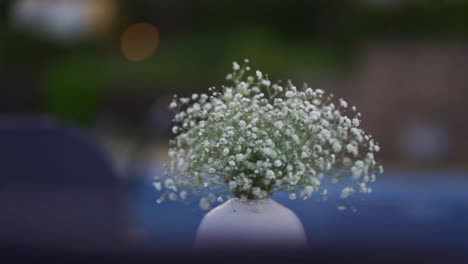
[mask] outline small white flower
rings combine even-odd
[[[336,153],[340,152],[342,148],[341,144],[337,141],[335,141],[332,146],[334,152]]]
[[[159,182],[155,182],[154,184],[153,182],[153,186],[154,186],[156,190],[161,191],[162,188],[162,184]]]
[[[244,155],[242,154],[236,154],[236,160],[239,162],[244,160]]]
[[[313,121],[315,121],[319,119],[321,115],[319,111],[315,111],[315,110],[311,112],[310,113],[310,119]]]
[[[384,173],[384,171],[383,166],[379,165],[381,166],[378,166],[378,170],[380,174]]]
[[[252,194],[259,198],[261,198],[262,190],[258,187],[254,187],[252,190]]]
[[[365,182],[361,182],[360,184],[359,182],[359,191],[362,193],[368,193],[368,189],[369,190],[367,187]]]
[[[221,203],[225,200],[223,199],[220,195],[217,199],[218,202]]]
[[[345,100],[341,99],[338,101],[340,102],[340,106],[344,108],[347,108],[348,106],[348,104]]]
[[[211,207],[211,205],[208,199],[204,197],[200,199],[200,201],[199,205],[202,210],[206,210],[205,211],[210,209]]]
[[[285,96],[289,98],[294,96],[294,92],[290,91],[287,91],[285,95]]]
[[[284,128],[283,127],[283,122],[282,121],[278,121],[274,123],[275,128],[280,129]]]
[[[271,170],[267,170],[266,173],[266,178],[271,180],[274,179],[275,179],[275,173]]]
[[[357,153],[357,148],[356,146],[352,144],[348,144],[347,146],[346,144],[346,150],[350,153],[352,153],[356,155]]]
[[[265,154],[266,155],[270,157],[275,158],[277,155],[276,151],[274,149],[267,147],[269,148],[264,148],[263,151]]]
[[[175,102],[171,102],[169,107],[171,108],[169,109],[173,109],[177,108],[177,103]]]
[[[374,151],[377,152],[381,151],[380,150],[380,147],[377,145],[374,146]]]
[[[240,65],[236,62],[233,62],[232,66],[234,71],[238,71],[240,69]]]
[[[263,75],[261,71],[257,70],[256,73],[256,75],[258,79],[262,79],[263,77]]]
[[[300,142],[300,139],[299,138],[295,133],[292,137],[293,141],[297,144],[301,143]]]
[[[350,187],[345,187],[342,191],[340,197],[340,198],[345,199],[352,195],[355,191],[354,188]]]
[[[358,168],[364,168],[364,162],[362,160],[358,160],[355,162],[355,166]]]
[[[169,197],[170,200],[177,200],[177,195],[174,193],[170,193],[168,197]]]
[[[224,148],[222,154],[225,156],[227,156],[229,153],[230,152],[228,148]]]
[[[281,167],[282,165],[282,164],[281,160],[276,160],[275,159],[274,164],[276,167]]]
[[[311,177],[310,179],[310,183],[315,186],[320,186],[321,182],[320,184],[320,180],[315,177]]]
[[[231,160],[227,163],[232,167],[235,167],[236,165],[235,161]]]
[[[188,104],[190,101],[190,99],[188,98],[180,98],[180,102],[183,104]]]
[[[174,181],[171,179],[166,179],[164,184],[165,188],[169,189],[170,188],[174,186]]]
[[[187,191],[184,190],[180,192],[179,195],[182,200],[186,200],[188,195]]]
[[[294,200],[296,199],[296,193],[292,193],[289,195],[289,199]]]
[[[208,172],[211,173],[215,173],[216,171],[216,169],[215,169],[211,167],[212,168],[209,168]]]
[[[172,127],[172,132],[175,134],[177,134],[179,130],[180,129],[176,126]]]
[[[230,181],[228,185],[229,185],[229,189],[232,190],[236,188],[237,187],[237,183],[234,181]]]
[[[300,194],[301,198],[305,199],[309,198],[312,194],[314,190],[315,189],[311,186],[306,186],[301,192]]]
[[[359,127],[360,121],[360,120],[356,118],[353,118],[352,121],[353,126],[357,127],[358,125]]]

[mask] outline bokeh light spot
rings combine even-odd
[[[159,30],[153,25],[146,23],[138,23],[129,26],[123,33],[121,37],[121,49],[124,57],[131,61],[141,61],[146,59],[153,55],[159,45]]]

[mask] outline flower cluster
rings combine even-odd
[[[194,94],[189,98],[180,98],[175,96],[169,107],[176,112],[172,131],[176,136],[170,143],[169,155],[172,161],[167,169],[173,177],[155,178],[154,187],[163,192],[158,202],[166,200],[185,200],[188,196],[201,194],[200,205],[203,209],[209,209],[213,203],[232,197],[243,199],[262,199],[280,191],[290,192],[289,199],[307,199],[314,193],[327,195],[326,180],[330,179],[332,183],[345,182],[340,197],[344,199],[356,193],[370,193],[371,189],[368,185],[375,180],[375,175],[384,169],[374,161],[374,153],[379,151],[379,146],[374,139],[360,128],[360,114],[342,98],[333,103],[333,95],[327,95],[322,89],[313,89],[305,86],[300,90],[290,82],[284,84],[271,82],[268,76],[259,71],[252,74],[247,59],[243,66],[233,62],[233,72],[225,78],[231,83],[218,89],[210,88],[210,94]]]

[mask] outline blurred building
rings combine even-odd
[[[365,124],[369,129],[382,143],[385,148],[385,156],[396,160],[407,159],[415,161],[445,161],[462,162],[468,154],[468,141],[465,137],[468,133],[468,125],[464,108],[466,104],[468,79],[466,72],[468,65],[468,49],[465,42],[451,41],[414,41],[397,40],[395,41],[384,41],[370,42],[362,52],[356,71],[356,99],[365,115]]]

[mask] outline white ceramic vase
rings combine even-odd
[[[292,249],[300,249],[306,246],[306,238],[302,224],[296,215],[290,210],[271,199],[242,201],[238,199],[230,199],[207,213],[199,226],[196,237],[195,246],[196,249],[247,249],[259,249],[263,248],[276,247]]]

